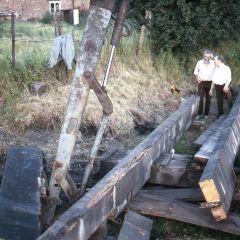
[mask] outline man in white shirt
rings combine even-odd
[[[216,92],[217,101],[218,111],[218,117],[222,115],[223,115],[223,100],[226,94],[229,106],[231,107],[232,103],[232,99],[230,90],[229,89],[229,85],[231,81],[231,71],[229,67],[222,62],[224,62],[224,58],[220,55],[218,55],[214,57],[214,60],[216,67],[213,74],[212,83],[210,91],[210,95],[212,96],[213,87],[215,86]]]
[[[196,119],[204,118],[207,118],[209,113],[211,102],[211,97],[209,94],[211,87],[212,82],[212,78],[215,67],[214,62],[211,60],[212,56],[212,52],[208,50],[206,50],[203,55],[203,59],[198,61],[194,71],[194,74],[198,83],[198,93],[200,97],[199,107],[198,112],[198,117],[197,115]],[[203,109],[204,103],[203,105],[204,98],[204,94],[206,98],[205,104],[205,108],[203,113]]]

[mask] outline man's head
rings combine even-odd
[[[223,56],[219,55],[216,55],[214,58],[214,62],[216,66],[220,66],[221,64],[222,62],[223,64],[224,60]]]
[[[203,59],[205,63],[210,63],[211,58],[212,60],[213,55],[211,51],[209,50],[205,50],[203,55]]]

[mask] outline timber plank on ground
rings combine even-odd
[[[202,169],[197,167],[197,166],[193,161],[193,156],[191,155],[176,154],[172,157],[171,153],[166,153],[159,156],[157,160],[153,163],[151,173],[151,177],[148,182],[154,184],[158,184],[170,186],[187,187],[196,187],[202,174]]]
[[[230,112],[228,116],[226,121],[224,121],[224,128],[221,129],[220,133],[220,137],[214,149],[213,153],[210,157],[205,168],[202,176],[199,183],[201,189],[207,202],[210,203],[214,202],[218,202],[220,206],[211,209],[212,213],[216,220],[221,220],[227,218],[228,213],[232,199],[234,191],[235,186],[236,178],[233,168],[236,155],[239,148],[240,142],[240,95],[238,95]]]
[[[150,239],[151,230],[152,228],[153,220],[147,218],[134,212],[130,211],[128,211],[125,216],[123,224],[118,237],[118,240],[130,240],[128,239],[135,240],[146,240]]]
[[[204,202],[205,200],[200,188],[170,188],[160,187],[162,188],[156,187],[152,187],[147,189],[143,188],[138,192],[136,196],[137,196],[154,200],[165,199],[173,199],[185,202]],[[235,192],[233,196],[233,201],[239,202],[240,198],[240,193],[238,188],[236,186],[235,191]]]
[[[127,154],[118,165],[114,168],[86,194],[68,210],[50,227],[37,239],[45,239],[49,240],[56,239],[69,239],[70,234],[73,239],[79,239],[83,240],[87,239],[95,232],[99,225],[109,217],[114,217],[120,214],[128,202],[142,187],[150,177],[152,164],[162,152],[169,152],[185,131],[190,127],[197,112],[199,101],[199,97],[193,96],[186,101],[181,107],[168,118],[134,149]]]
[[[205,165],[210,157],[214,149],[216,144],[217,144],[219,136],[220,136],[220,128],[218,128],[218,131],[214,132],[205,142],[200,148],[198,152],[194,155],[194,159],[196,162],[202,164],[200,165]]]
[[[42,151],[36,148],[28,147],[16,147],[12,146],[8,148],[7,159],[1,187],[0,198],[0,238],[9,239],[24,239],[28,240],[36,239],[40,234],[40,189],[39,182],[41,178],[42,165],[43,155]]]
[[[228,219],[217,223],[207,209],[200,209],[198,205],[190,203],[183,202],[172,199],[164,199],[166,198],[161,199],[161,196],[157,201],[150,199],[136,196],[130,203],[127,209],[131,210],[141,214],[156,216],[180,221],[200,226],[229,233],[237,235],[240,235],[240,217],[230,213]]]
[[[212,123],[201,135],[193,142],[194,146],[197,146],[195,147],[200,148],[212,135],[216,132],[218,128],[222,123],[225,120],[226,116],[222,115],[224,116],[222,116]]]

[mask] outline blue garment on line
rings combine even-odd
[[[71,70],[72,68],[72,64],[74,56],[74,48],[73,39],[71,34],[65,34],[67,35],[62,35],[55,38],[54,41],[53,46],[51,51],[51,55],[49,63],[50,68],[52,68],[61,60],[63,60],[66,65],[68,70]]]

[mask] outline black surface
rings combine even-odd
[[[2,181],[0,195],[0,238],[9,239],[21,239],[25,240],[36,239],[40,233],[40,223],[39,219],[40,213],[40,192],[38,184],[38,181],[41,175],[43,153],[40,149],[29,147],[18,147],[12,146],[8,148],[7,159]]]

